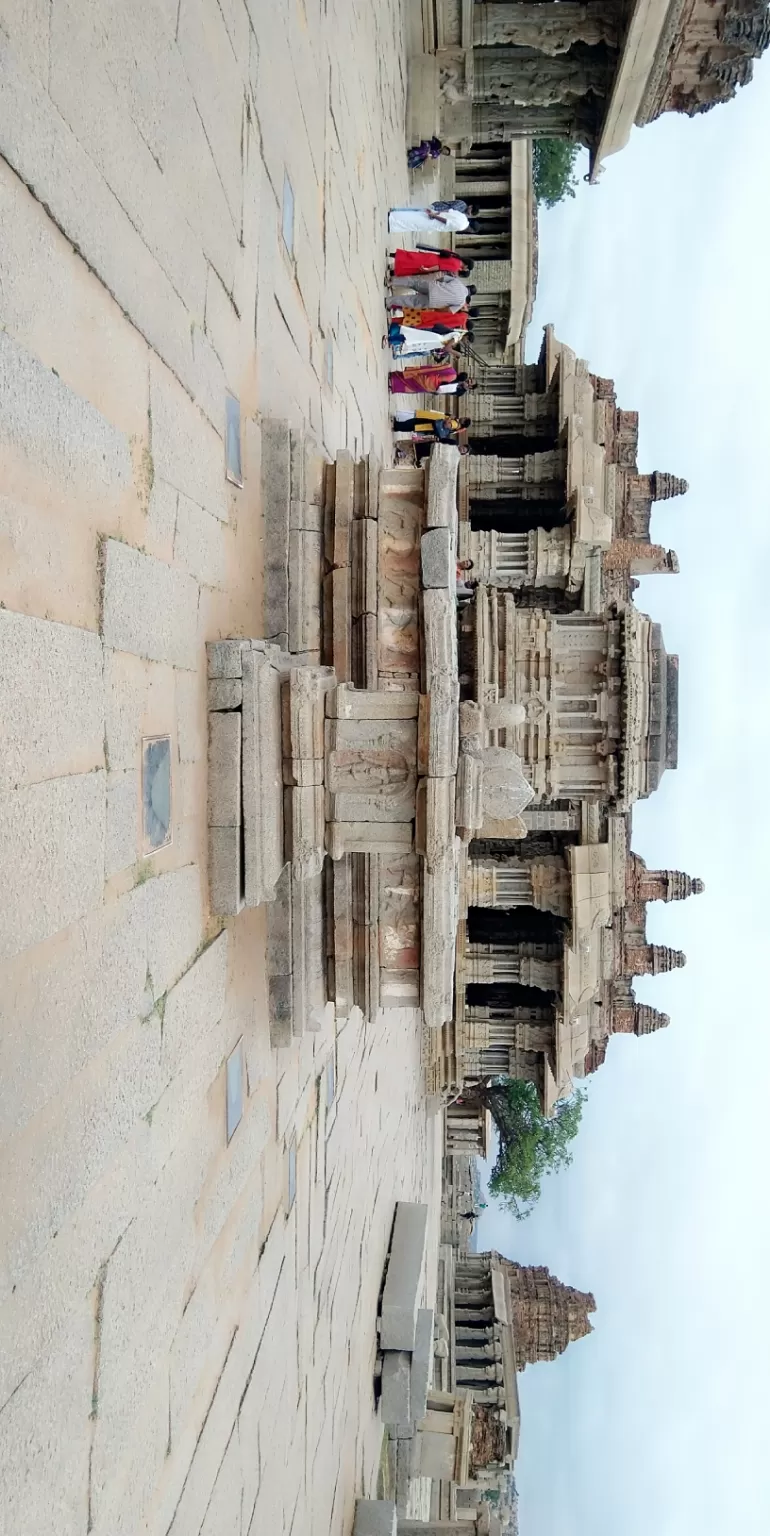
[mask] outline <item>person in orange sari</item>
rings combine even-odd
[[[449,330],[467,329],[468,317],[467,312],[436,309],[420,309],[404,307],[402,324],[421,329],[432,329],[437,326],[444,326]]]
[[[403,372],[394,371],[389,374],[389,385],[391,393],[416,393],[463,394],[467,388],[475,388],[475,384],[469,381],[467,373],[457,373],[452,364],[437,364],[435,365],[413,366],[404,368]]]

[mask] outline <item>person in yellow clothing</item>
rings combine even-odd
[[[443,412],[426,409],[424,410],[395,412],[393,419],[393,427],[394,431],[409,432],[419,435],[446,439],[449,433],[454,434],[472,424],[470,418],[459,419],[446,416]]]

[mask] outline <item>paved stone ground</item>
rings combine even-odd
[[[260,417],[271,414],[310,424],[325,448],[388,453],[386,363],[380,347],[387,205],[405,199],[403,17],[397,0],[13,0],[0,0],[0,844],[5,888],[0,928],[0,1530],[31,1536],[226,1536],[349,1531],[356,1493],[374,1491],[381,1439],[371,1393],[376,1302],[395,1199],[425,1196],[438,1216],[438,1124],[427,1116],[420,1075],[418,1019],[406,1012],[330,1027],[286,1052],[271,1052],[266,1025],[265,912],[245,913],[222,932],[207,908],[204,641],[223,635],[263,633]],[[150,860],[140,857],[140,740],[167,732],[173,741],[172,844]],[[224,391],[241,399],[244,489],[224,481]],[[242,1039],[245,1067],[244,1119],[226,1145],[225,1059]],[[296,1148],[296,1196],[289,1210],[289,1149]],[[336,1089],[327,1112],[327,1063],[335,1062]],[[433,1287],[434,1221],[425,1296]]]

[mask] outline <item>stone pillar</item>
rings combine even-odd
[[[466,985],[502,983],[515,983],[547,991],[558,991],[561,985],[563,966],[561,959],[532,957],[513,949],[509,950],[500,946],[469,944],[466,949],[465,958]]]
[[[501,105],[515,105],[526,108],[550,108],[589,95],[604,95],[610,79],[609,59],[605,48],[584,49],[555,57],[520,54],[506,47],[474,49],[474,102],[493,101]]]
[[[519,137],[552,137],[565,138],[590,148],[596,145],[605,104],[603,98],[591,96],[585,99],[548,107],[524,106],[491,100],[474,103],[471,116],[473,138],[478,142],[506,142]]]
[[[522,905],[532,906],[568,918],[570,907],[570,879],[564,860],[558,855],[550,855],[536,861],[515,857],[505,860],[472,860],[468,868],[468,905],[507,909]]]
[[[550,57],[565,53],[577,42],[593,46],[604,43],[616,44],[618,39],[617,12],[606,0],[590,0],[586,3],[578,3],[574,0],[563,0],[557,5],[550,3],[506,3],[476,3],[473,15],[473,42],[477,46],[513,45],[538,51]]]

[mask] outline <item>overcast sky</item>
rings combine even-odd
[[[637,995],[672,1014],[671,1028],[645,1040],[617,1038],[593,1079],[572,1169],[549,1181],[537,1211],[522,1225],[490,1209],[480,1226],[480,1243],[524,1261],[546,1263],[563,1279],[596,1294],[595,1332],[555,1362],[527,1368],[521,1380],[522,1432],[518,1472],[521,1536],[769,1536],[770,1523],[770,1059],[768,906],[770,770],[770,59],[734,102],[693,121],[671,117],[637,131],[594,189],[582,185],[575,201],[540,217],[540,282],[528,353],[535,358],[546,321],[597,371],[616,380],[619,406],[640,411],[640,468],[686,476],[691,492],[653,511],[653,535],[680,555],[681,575],[646,578],[637,601],[662,623],[668,650],[680,653],[680,766],[636,812],[634,845],[652,867],[679,868],[706,880],[706,893],[683,904],[651,907],[650,938],[687,951],[687,969],[637,984]]]

